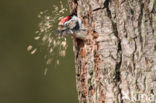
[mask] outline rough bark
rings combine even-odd
[[[75,13],[83,22],[83,26],[87,31],[87,36],[85,41],[75,38],[74,39],[74,46],[76,74],[77,85],[78,97],[80,103],[138,103],[152,103],[156,102],[155,98],[156,92],[156,0],[67,0],[69,1],[71,13]]]

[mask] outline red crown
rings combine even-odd
[[[67,16],[63,18],[59,23],[59,24],[63,24],[67,21],[71,19],[69,16]]]

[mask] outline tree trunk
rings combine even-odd
[[[82,20],[83,24],[83,28],[85,28],[87,32],[86,40],[81,40],[74,37],[74,46],[75,60],[77,87],[79,103],[137,103],[155,103],[156,87],[156,0],[68,0],[71,12],[76,14]]]

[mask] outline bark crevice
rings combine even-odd
[[[151,94],[155,95],[156,91],[155,87],[156,87],[155,77],[156,73],[156,54],[155,50],[156,46],[156,14],[154,13],[156,10],[156,2],[153,0],[148,1],[146,0],[138,0],[140,1],[132,0],[79,0],[73,1],[77,6],[72,5],[74,10],[81,19],[84,27],[87,31],[87,37],[86,41],[81,41],[74,37],[74,48],[76,65],[77,83],[77,88],[79,100],[80,103],[131,103],[132,101],[135,103],[145,103],[150,102],[140,97],[144,94],[149,97]],[[93,35],[98,34],[99,36],[95,38]],[[129,98],[124,98],[125,96]]]

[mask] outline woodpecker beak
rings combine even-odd
[[[58,30],[61,31],[66,30],[66,27],[62,25],[58,25]]]
[[[56,34],[60,33],[59,29],[58,31],[57,29],[54,33],[55,36]]]

